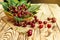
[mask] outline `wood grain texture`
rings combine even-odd
[[[60,28],[58,30],[58,27],[56,23],[54,24],[51,25],[55,25],[54,29],[51,28],[53,27],[49,28],[51,29],[45,28],[47,26],[44,26],[44,28],[40,30],[40,29],[37,28],[33,29],[32,28],[33,32],[32,36],[28,37],[27,35],[22,33],[18,33],[18,32],[14,30],[15,29],[14,26],[10,24],[7,23],[4,27],[4,29],[0,32],[0,36],[1,34],[0,38],[0,40],[3,40],[6,36],[7,37],[6,39],[7,40],[58,40],[56,39],[60,40],[60,34],[59,30]],[[48,5],[50,4],[41,4],[40,9],[36,15],[37,15],[38,19],[41,19],[43,21],[47,19],[47,17],[56,17],[56,18],[58,22],[57,23],[60,23],[60,21],[58,21],[58,16],[60,18],[59,16],[60,12],[60,8],[59,10],[60,7],[56,4],[52,5],[54,4]],[[8,32],[10,34],[8,35],[12,34],[12,36],[8,36],[8,37],[7,36]],[[10,31],[10,26],[14,28],[14,29],[11,29]],[[3,17],[2,14],[1,16]],[[53,15],[52,13],[53,11]],[[60,25],[58,26],[60,27]],[[3,34],[5,35],[1,35]],[[55,5],[57,6],[54,6]],[[59,11],[59,12],[58,13],[58,11]],[[59,14],[56,14],[57,13]],[[53,16],[54,15],[56,16]],[[49,23],[50,23],[50,22],[49,21]],[[46,34],[47,34],[47,35],[46,36]],[[49,35],[48,36],[48,34],[49,34]],[[4,36],[2,37],[1,36]],[[11,39],[8,39],[9,38]],[[15,39],[15,38],[16,38],[17,39]],[[2,38],[2,39],[1,39],[1,38]]]

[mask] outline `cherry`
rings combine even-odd
[[[23,21],[25,22],[26,25],[27,23],[27,21]]]
[[[50,19],[52,18],[47,18],[48,21],[52,20]]]
[[[19,18],[23,16],[19,13],[17,14]]]
[[[15,13],[19,12],[18,11],[16,8],[14,11],[13,9],[14,13]]]
[[[42,22],[45,24],[47,24],[47,21]]]
[[[37,18],[37,16],[34,16],[34,19],[37,23],[39,20]]]
[[[25,4],[22,4],[21,7],[23,7],[26,11],[27,9],[27,8]]]
[[[18,12],[19,14],[23,15],[23,11],[22,10]]]
[[[32,23],[35,23],[37,21],[33,20]]]
[[[37,22],[40,20],[36,19],[34,20]]]
[[[24,14],[27,15],[28,13],[29,12],[25,11]]]
[[[34,28],[35,26],[34,22],[33,24],[32,22],[31,27]]]
[[[25,15],[29,15],[32,14],[28,11],[25,11],[24,13]]]
[[[39,24],[42,24],[42,21],[38,21]]]
[[[47,27],[50,28],[51,28],[51,24],[47,24]]]
[[[24,22],[23,25],[23,27],[26,27],[27,26]]]
[[[23,8],[20,6],[17,7],[19,11],[20,10]]]
[[[16,16],[16,13],[14,13],[13,16]]]
[[[21,11],[19,12],[18,13],[18,17],[22,17],[22,11]]]
[[[51,22],[54,23],[56,22],[56,19],[54,18],[53,17]]]
[[[26,7],[23,3],[21,6],[21,7],[25,8]]]
[[[26,27],[28,25],[24,24],[23,27]]]
[[[24,13],[25,12],[21,11],[21,15],[24,15]]]
[[[27,33],[29,37],[30,36],[32,35],[32,30],[31,29],[29,30],[28,31]]]
[[[37,19],[37,16],[34,16],[35,19]]]
[[[19,23],[19,26],[22,26],[22,23]]]
[[[40,29],[43,28],[43,24],[40,24],[39,27]]]
[[[17,13],[18,12],[16,8],[14,6],[10,6],[9,8],[9,12],[10,11],[13,13]]]
[[[19,23],[15,22],[14,24],[15,26],[19,26]]]
[[[25,5],[25,10],[27,10],[28,9]]]
[[[29,25],[30,25],[33,23],[31,22],[26,23]]]
[[[14,6],[10,6],[9,9],[10,10],[15,10],[15,7]]]

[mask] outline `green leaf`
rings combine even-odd
[[[27,0],[20,0],[20,4],[22,5],[23,4],[27,4]]]
[[[24,20],[21,18],[19,18],[15,16],[14,19],[19,22],[22,21]]]
[[[18,0],[7,0],[7,1],[10,7],[11,6],[16,6],[16,5],[18,2]]]
[[[8,8],[8,4],[5,2],[0,2],[0,5],[1,3],[3,7],[7,12]]]
[[[16,3],[20,2],[17,0],[16,0],[12,0]]]
[[[19,2],[18,0],[13,0],[13,2],[14,4],[12,5],[17,6]]]
[[[32,4],[28,3],[26,4],[27,8],[31,7],[31,5]]]
[[[25,2],[23,1],[27,2],[27,0],[20,0],[20,2]]]
[[[28,10],[28,11],[32,12],[32,13],[37,11],[39,9],[40,5],[31,5],[30,9],[29,7]]]

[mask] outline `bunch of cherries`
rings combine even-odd
[[[10,5],[9,10],[12,14],[13,12],[13,16],[15,16],[20,17],[18,18],[24,17],[28,15],[31,16],[32,14],[33,13],[29,12],[27,6],[24,4],[21,5],[17,7],[11,6]]]
[[[15,25],[18,26],[27,27],[27,25],[30,25],[32,29],[33,28],[35,27],[35,23],[38,23],[39,25],[40,30],[42,27],[43,29],[44,24],[47,24],[47,28],[51,28],[51,24],[48,24],[47,21],[43,21],[43,23],[41,20],[37,19],[37,16],[34,16],[34,20],[30,21],[24,20],[26,21],[20,22],[15,22],[14,26]],[[13,17],[14,16],[20,17],[18,18],[24,17],[28,15],[31,16],[32,15],[27,9],[29,8],[25,7],[27,6],[23,4],[23,5],[17,7],[17,8],[13,6],[12,5],[9,9],[9,11],[13,13]],[[54,18],[47,18],[47,20],[52,22],[53,23],[57,22],[55,21],[57,20],[53,17]],[[30,30],[27,32],[28,36],[31,36],[32,34],[32,30]]]
[[[30,25],[31,28],[34,28],[35,27],[35,23],[38,23],[39,24],[38,28],[41,29],[42,29],[44,25],[47,25],[47,28],[51,28],[51,23],[50,25],[47,21],[43,21],[43,23],[41,20],[37,19],[37,16],[34,16],[34,20],[30,21],[24,21],[23,23],[17,24],[16,25],[24,27],[27,27],[27,25]],[[47,18],[47,20],[53,23],[57,22],[55,21],[57,20],[53,17],[54,18]],[[31,29],[27,32],[28,36],[30,36],[32,35],[32,30]]]
[[[31,27],[34,28],[35,26],[35,24],[33,23],[38,22],[39,23],[39,27],[40,29],[43,28],[43,25],[44,24],[47,24],[47,29],[48,28],[51,28],[51,24],[48,24],[47,23],[47,21],[45,21],[43,22],[38,20],[36,16],[34,16],[35,20],[32,21],[32,23]],[[54,18],[47,18],[47,20],[52,22],[53,23],[57,22],[55,21],[57,20],[53,17]],[[32,30],[30,30],[27,32],[29,37],[30,36],[32,35]],[[43,23],[43,24],[42,24],[42,23]]]

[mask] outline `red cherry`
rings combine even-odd
[[[27,21],[23,21],[25,22],[26,25],[27,23]]]
[[[25,10],[27,10],[28,9],[25,5]]]
[[[19,11],[20,10],[23,8],[20,6],[17,7]]]
[[[16,16],[16,13],[14,13],[13,16]]]
[[[14,13],[15,13],[19,12],[18,11],[16,8],[14,11],[13,9]]]
[[[35,19],[37,19],[37,16],[34,16]]]
[[[17,9],[13,6],[10,6],[9,9],[10,10],[14,10]]]
[[[42,24],[42,21],[38,21],[39,24]]]
[[[30,25],[30,22],[27,22],[28,25]]]
[[[45,24],[47,24],[47,21],[42,22]]]
[[[25,11],[24,14],[27,15],[29,13]]]
[[[39,27],[40,29],[43,28],[43,24],[40,24]]]
[[[15,26],[19,26],[19,23],[15,22],[14,24]]]
[[[26,11],[27,9],[27,8],[25,4],[22,4],[21,7],[23,7]]]
[[[27,15],[32,14],[28,11],[25,11],[24,14]]]
[[[33,20],[32,23],[35,23],[37,21]]]
[[[23,27],[26,27],[27,26],[24,22],[23,25]]]
[[[37,22],[40,20],[36,19],[34,20]]]
[[[26,23],[29,25],[30,25],[33,23],[31,22]]]
[[[19,18],[22,17],[22,16],[19,12],[18,15]]]
[[[31,36],[32,34],[32,30],[30,30],[27,32],[28,36]]]
[[[21,7],[25,8],[26,7],[23,3],[21,6]]]
[[[48,21],[52,20],[50,19],[52,18],[47,18]]]
[[[47,27],[50,28],[51,28],[51,24],[47,24]]]
[[[53,17],[52,20],[57,19]]]
[[[32,22],[31,27],[34,28],[35,26],[34,22],[33,24]]]
[[[56,19],[54,18],[53,17],[51,22],[54,23],[56,22]]]
[[[19,26],[22,26],[22,23],[19,23]]]
[[[22,12],[24,11],[19,11],[18,13],[22,15]]]

